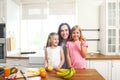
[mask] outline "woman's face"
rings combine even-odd
[[[61,28],[61,33],[60,34],[63,39],[63,40],[67,40],[69,36],[69,30],[67,26],[68,25],[63,25]]]

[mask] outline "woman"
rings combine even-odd
[[[58,30],[59,40],[59,45],[63,47],[65,59],[65,61],[62,67],[63,68],[68,68],[66,54],[66,46],[65,46],[67,41],[70,39],[70,28],[69,24],[65,23],[61,23],[59,26]]]

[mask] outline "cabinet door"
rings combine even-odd
[[[0,23],[3,23],[5,18],[4,14],[5,16],[5,7],[4,3],[5,5],[5,0],[0,0]]]
[[[19,68],[28,67],[29,67],[28,59],[7,59],[6,61],[6,65],[9,66],[13,67],[14,66]]]
[[[114,52],[112,53],[116,53],[117,52],[117,48],[116,43],[117,45],[116,38],[116,34],[117,36],[116,31],[116,29],[108,29],[108,52],[110,53]]]
[[[44,67],[44,64],[29,64],[30,69],[31,68],[35,68]]]
[[[116,60],[112,61],[112,80],[120,80],[120,60],[118,60],[114,61]]]
[[[120,0],[108,0],[108,9],[107,7],[108,11],[107,12],[108,16],[107,14],[108,20],[107,18],[108,22],[107,20],[108,24],[107,23],[108,27],[107,25],[108,31],[108,52],[113,53],[119,53],[120,51],[120,41],[119,43],[120,39]]]
[[[86,61],[86,68],[90,68],[90,63],[89,62],[91,61],[87,60]]]
[[[104,60],[91,60],[90,63],[90,68],[95,69],[106,79],[104,80],[111,80],[111,61],[107,60],[108,61]]]
[[[119,30],[119,34],[118,41],[119,41],[118,44],[119,42],[118,47],[118,51],[120,54],[120,28]]]
[[[118,17],[118,0],[108,0],[107,4],[106,5],[106,11],[107,15],[106,18],[107,16],[106,22],[107,20],[107,28],[116,28],[118,24],[118,19],[117,21]]]

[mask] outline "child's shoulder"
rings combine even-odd
[[[61,46],[57,46],[57,48],[63,48]]]
[[[67,45],[68,44],[74,43],[71,41],[67,41]]]

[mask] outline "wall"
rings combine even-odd
[[[20,36],[19,38],[20,34],[19,35],[20,31],[20,6],[17,4],[12,0],[7,0],[7,17],[6,18],[7,22],[6,20],[7,34],[7,38],[10,37],[14,37],[15,39],[15,50],[14,50],[11,52],[8,51],[8,55],[10,52],[11,54],[16,52],[16,50],[17,52],[20,46],[19,43]]]
[[[76,0],[77,7],[76,10],[77,10],[76,14],[76,18],[77,24],[79,24],[83,30],[83,33],[86,38],[87,38],[89,46],[88,48],[88,52],[98,52],[99,48],[98,47],[98,43],[100,39],[99,36],[99,26],[100,28],[99,23],[99,16],[100,18],[99,13],[99,7],[101,4],[103,0]]]
[[[76,6],[76,10],[75,17],[76,15],[75,21],[76,19],[75,23],[80,25],[83,31],[84,36],[87,38],[88,43],[89,47],[88,48],[88,52],[98,52],[99,49],[98,44],[100,40],[99,35],[100,30],[99,26],[100,28],[99,23],[99,8],[103,0],[75,0]],[[7,4],[7,27],[8,29],[7,30],[8,34],[7,32],[7,37],[12,36],[9,33],[9,32],[12,33],[14,32],[14,36],[15,36],[17,40],[16,39],[17,43],[17,48],[15,49],[19,49],[20,47],[19,43],[20,41],[19,42],[20,38],[20,33],[19,35],[20,29],[20,22],[19,24],[20,20],[20,7],[15,3],[11,0],[6,0],[8,1],[6,2],[10,4]],[[27,1],[28,1],[30,0],[26,0]],[[23,3],[26,4],[25,2]],[[24,2],[25,0],[23,0]],[[16,31],[17,30],[19,31]]]

